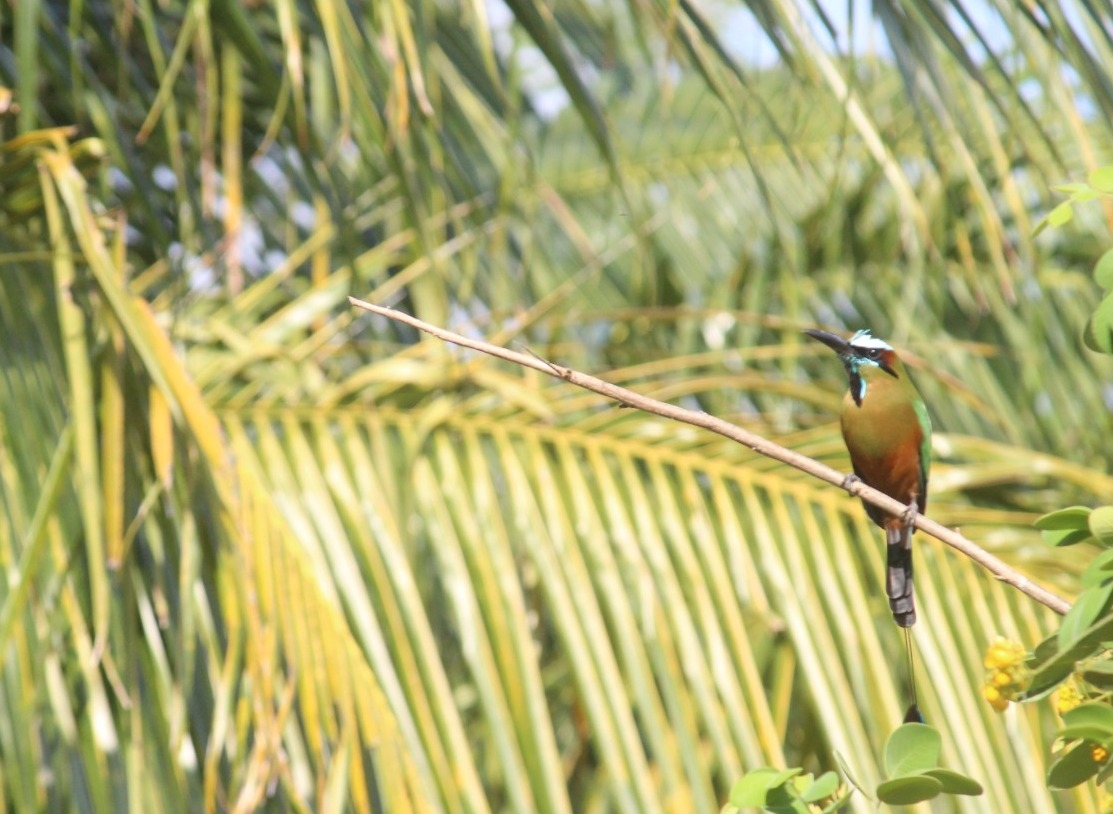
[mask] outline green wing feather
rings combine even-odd
[[[921,399],[917,398],[912,402],[923,434],[920,450],[921,487],[920,494],[924,497],[921,501],[921,512],[926,504],[927,484],[931,460],[931,443],[932,427],[926,406]]]

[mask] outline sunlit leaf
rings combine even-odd
[[[1033,524],[1036,528],[1046,531],[1073,531],[1088,529],[1088,522],[1092,509],[1084,506],[1072,506],[1049,513],[1037,519]]]
[[[1106,166],[1097,169],[1090,173],[1088,180],[1089,184],[1096,189],[1102,192],[1109,193],[1113,193],[1113,167]]]
[[[834,794],[838,788],[840,780],[838,775],[834,772],[826,772],[817,779],[801,792],[801,797],[805,802],[816,803]]]
[[[1074,216],[1074,209],[1072,203],[1068,201],[1060,204],[1053,209],[1047,216],[1047,221],[1048,225],[1054,228],[1061,227],[1072,220]]]
[[[884,763],[886,774],[891,778],[919,773],[937,766],[941,747],[941,740],[939,732],[933,728],[923,724],[912,723],[902,725],[891,734],[885,746]]]

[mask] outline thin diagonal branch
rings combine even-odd
[[[403,312],[349,297],[352,306],[404,323],[444,341],[491,355],[547,374],[615,400],[620,404],[711,431],[743,445],[760,454],[786,464],[846,491],[896,516],[902,516],[907,507],[897,500],[828,466],[708,414],[686,409],[647,397],[636,392],[543,359],[535,355],[518,352],[467,337],[422,321]],[[1067,601],[1033,582],[959,533],[917,513],[914,523],[915,527],[957,550],[981,565],[1001,581],[1016,588],[1059,614],[1065,614],[1071,607]]]

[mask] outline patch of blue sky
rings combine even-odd
[[[1014,67],[1029,73],[1013,44],[1014,31],[1034,30],[1033,22],[1042,28],[1067,26],[1081,46],[1097,57],[1093,36],[1101,31],[1099,23],[1087,15],[1084,7],[1076,2],[1063,2],[1056,7],[1055,20],[1039,4],[1026,8],[1000,0],[954,0],[941,6],[947,27],[957,34],[958,42],[973,65],[987,65],[994,57],[1006,72]],[[884,5],[876,9],[874,0],[816,0],[789,4],[816,44],[828,53],[856,57],[869,56],[892,60],[894,51],[880,17]],[[496,50],[505,58],[512,55],[524,89],[540,116],[550,120],[566,108],[570,99],[545,56],[520,30],[515,30],[514,15],[503,0],[487,0],[486,8]],[[692,0],[700,13],[713,27],[727,51],[744,67],[752,69],[769,68],[781,62],[782,56],[775,42],[748,4],[726,0]],[[1022,97],[1030,103],[1047,94],[1048,86],[1040,77],[1017,77]],[[1077,91],[1082,87],[1076,72],[1058,60],[1056,66],[1068,86]],[[589,85],[595,79],[587,66],[580,66]],[[1082,97],[1082,112],[1096,112]],[[898,10],[901,0],[889,0]]]

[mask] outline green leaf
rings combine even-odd
[[[1067,726],[1062,728],[1056,732],[1056,737],[1060,738],[1065,741],[1083,740],[1095,743],[1101,743],[1110,737],[1110,733],[1103,728],[1093,726],[1086,724],[1080,724],[1073,726]]]
[[[829,797],[835,793],[839,784],[839,777],[834,771],[828,771],[812,782],[810,786],[801,792],[801,799],[809,803],[816,803],[825,798]]]
[[[1093,350],[1107,354],[1113,354],[1113,294],[1105,297],[1099,305],[1087,325],[1083,335],[1085,344]]]
[[[729,802],[733,805],[740,807],[755,807],[764,805],[771,780],[779,772],[770,768],[759,768],[746,774],[733,784],[729,797]]]
[[[1105,660],[1089,663],[1081,672],[1081,679],[1099,689],[1106,690],[1113,689],[1113,661]]]
[[[767,801],[770,790],[778,788],[793,777],[802,772],[801,768],[795,768],[782,771],[769,767],[762,767],[748,773],[735,783],[731,790],[729,802],[734,805],[741,807],[751,807],[764,806]]]
[[[1056,656],[1059,652],[1057,632],[1052,634],[1040,642],[1033,648],[1031,657],[1027,665],[1032,669],[1037,669],[1043,664]]]
[[[941,747],[941,738],[937,730],[925,724],[912,723],[902,725],[890,735],[884,751],[884,764],[886,773],[890,778],[894,778],[919,773],[937,766]]]
[[[1025,700],[1032,700],[1049,691],[1073,671],[1075,662],[1092,654],[1101,642],[1113,637],[1113,615],[1107,614],[1084,631],[1080,632],[1074,641],[1033,665],[1033,672],[1028,689],[1023,696]]]
[[[771,787],[776,787],[783,786],[786,782],[802,773],[803,769],[799,767],[794,767],[780,771],[775,780],[771,785]]]
[[[901,777],[885,781],[878,786],[877,795],[879,800],[890,805],[910,805],[937,797],[942,792],[943,786],[940,780],[922,774]]]
[[[542,13],[540,5],[522,0],[508,0],[507,4],[512,10],[517,21],[529,34],[555,72],[581,118],[586,131],[590,134],[607,163],[616,182],[619,176],[615,148],[608,121],[598,101],[577,70],[573,56],[551,13]]]
[[[1113,708],[1105,703],[1092,702],[1081,705],[1063,714],[1064,727],[1057,736],[1067,739],[1085,739],[1102,743],[1113,740]]]
[[[1090,513],[1088,525],[1090,532],[1104,545],[1113,547],[1113,506],[1103,506],[1095,509]]]
[[[794,789],[790,791],[790,788],[783,785],[778,785],[769,789],[764,807],[768,811],[774,814],[808,814],[807,805],[800,800]]]
[[[1108,759],[1100,765],[1099,771],[1095,778],[1095,783],[1099,786],[1104,785],[1113,775],[1113,760]]]
[[[1036,528],[1041,530],[1043,537],[1048,544],[1054,547],[1063,547],[1073,545],[1090,539],[1091,535],[1088,524],[1089,517],[1092,511],[1089,507],[1081,506],[1071,506],[1045,515],[1037,519],[1034,524]]]
[[[938,780],[941,784],[943,793],[970,796],[978,796],[983,794],[984,790],[981,784],[971,777],[949,769],[938,768],[925,771],[924,775]]]
[[[794,792],[793,797],[798,799],[802,792],[813,784],[814,780],[814,776],[811,772],[804,774],[799,774],[792,778],[790,782],[785,785],[783,788],[790,789]]]
[[[1067,530],[1045,531],[1040,533],[1046,543],[1053,547],[1067,547],[1092,540],[1092,536],[1086,528],[1082,530]]]
[[[1092,509],[1085,506],[1072,506],[1051,512],[1040,517],[1033,524],[1036,528],[1044,531],[1065,530],[1079,530],[1088,528],[1088,519]]]
[[[1105,252],[1096,263],[1093,275],[1096,282],[1100,286],[1105,290],[1113,290],[1113,249]]]
[[[1113,193],[1113,166],[1105,166],[1092,171],[1088,177],[1088,181],[1091,186],[1103,193]]]
[[[1073,195],[1089,190],[1090,187],[1086,184],[1078,182],[1073,182],[1059,185],[1055,185],[1051,187],[1052,190],[1066,194]]]
[[[1113,549],[1109,549],[1098,554],[1087,566],[1081,577],[1081,583],[1084,589],[1094,587],[1109,579],[1113,578]]]
[[[1071,748],[1050,767],[1047,777],[1048,787],[1055,789],[1065,789],[1075,787],[1087,781],[1097,773],[1100,767],[1093,759],[1091,750],[1093,745],[1082,741]]]
[[[1046,219],[1049,226],[1054,228],[1062,226],[1069,222],[1073,217],[1073,209],[1071,201],[1065,201],[1057,206],[1048,214]]]
[[[1061,649],[1068,646],[1074,641],[1101,616],[1108,611],[1113,594],[1113,582],[1094,586],[1084,591],[1077,599],[1063,619],[1059,631],[1059,644]]]

